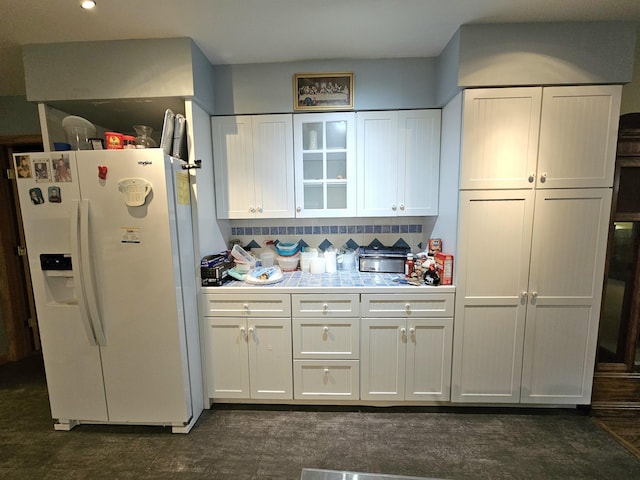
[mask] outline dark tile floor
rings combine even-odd
[[[205,412],[189,435],[175,435],[165,428],[145,427],[81,425],[70,432],[53,431],[40,357],[33,358],[0,367],[0,479],[216,479],[234,480],[269,479],[298,480],[303,467],[454,479],[623,479],[640,478],[640,461],[617,443],[589,417],[581,412],[556,410],[541,412],[459,408],[454,411],[400,411],[393,409],[349,411],[329,411],[317,408],[300,410],[236,408],[217,409]]]

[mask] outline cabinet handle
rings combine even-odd
[[[536,291],[532,292],[531,293],[531,304],[534,305],[536,303],[538,295],[538,292]]]
[[[411,313],[411,305],[412,304],[408,303],[406,304],[405,305],[405,309],[407,314]]]
[[[397,209],[397,207],[394,203],[391,207],[392,211],[396,211]]]
[[[260,206],[259,205],[257,209],[258,213],[263,213],[263,208]]]
[[[255,337],[255,331],[254,327],[249,327],[248,332],[249,335],[253,337]]]
[[[246,337],[246,331],[245,327],[240,327],[240,329],[241,335],[243,339]]]
[[[409,332],[411,336],[411,337],[415,337],[415,335],[416,331],[414,327],[410,327],[412,328],[409,328]]]
[[[251,206],[249,208],[249,212],[251,213],[255,213],[256,211],[255,207]]]
[[[329,375],[329,369],[327,368],[324,369],[324,374],[327,375]]]
[[[403,338],[404,337],[406,336],[406,328],[402,327],[400,330],[400,332]]]
[[[403,211],[405,210],[405,206],[404,204],[400,204],[400,210]]]
[[[531,172],[528,178],[529,183],[533,183],[535,180],[536,175],[535,172]]]
[[[328,313],[329,306],[327,305],[329,304],[323,304],[322,310],[324,314]]]
[[[541,175],[540,180],[541,183],[545,183],[546,182],[547,174],[546,172]]]
[[[300,213],[302,210],[303,209],[299,206],[297,207],[296,208],[296,212]]]
[[[329,329],[328,325],[323,327],[323,331],[326,335],[328,333]]]
[[[521,298],[523,299],[526,304],[528,300],[528,292],[524,291],[521,294]]]

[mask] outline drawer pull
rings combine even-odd
[[[329,375],[329,369],[327,368],[324,369],[324,374],[327,375]]]
[[[324,314],[328,313],[328,310],[329,308],[328,304],[323,304],[323,305],[322,309]]]
[[[408,302],[405,306],[406,313],[410,313],[411,311],[411,304],[409,303]]]
[[[323,328],[323,332],[326,334],[327,332],[328,334],[329,328],[328,326],[324,326]]]

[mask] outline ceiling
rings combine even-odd
[[[464,24],[477,23],[624,20],[640,21],[640,0],[179,0],[97,0],[96,9],[87,12],[79,7],[80,0],[49,0],[45,2],[22,0],[0,0],[2,24],[0,31],[0,95],[25,95],[21,48],[24,44],[150,38],[191,37],[213,64],[267,63],[317,59],[431,57],[439,55],[459,27]]]

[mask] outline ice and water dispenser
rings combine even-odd
[[[76,304],[77,302],[72,265],[72,259],[70,254],[40,254],[40,263],[45,279],[45,283],[47,299],[47,304]]]

